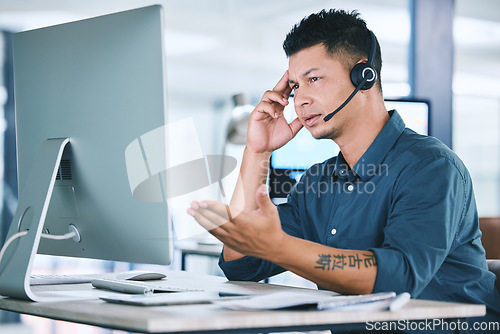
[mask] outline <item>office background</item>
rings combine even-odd
[[[385,98],[425,98],[431,102],[431,132],[454,149],[466,164],[473,178],[479,214],[483,217],[500,215],[500,3],[495,0],[338,0],[327,1],[199,0],[142,1],[138,0],[106,1],[44,0],[0,0],[0,130],[0,176],[2,183],[0,190],[0,244],[2,243],[16,204],[17,187],[15,158],[14,113],[10,48],[11,35],[17,31],[51,25],[156,3],[164,5],[166,47],[168,103],[167,117],[170,122],[192,116],[205,154],[221,154],[226,148],[226,130],[234,105],[232,95],[244,94],[250,104],[256,104],[265,90],[272,88],[287,67],[287,60],[281,48],[282,42],[290,27],[306,15],[324,8],[358,9],[378,38],[381,45],[383,60],[382,81]],[[64,333],[60,326],[48,321],[34,329],[25,329],[34,333]],[[75,266],[74,262],[55,262],[46,260],[40,264],[50,269]],[[216,262],[210,261],[194,266],[190,270],[211,271]],[[99,330],[90,327],[72,327],[72,333],[94,333]],[[84,271],[95,266],[95,262],[79,261],[77,270]],[[1,314],[2,321],[18,321],[9,315]],[[98,262],[107,269],[121,265]],[[171,266],[179,267],[178,256]]]

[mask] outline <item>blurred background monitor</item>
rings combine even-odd
[[[305,171],[314,164],[322,162],[339,154],[339,147],[331,140],[316,140],[307,130],[303,128],[299,132],[294,139],[281,148],[275,151],[271,156],[269,177],[270,195],[274,202],[278,204],[286,201],[286,196]],[[430,135],[429,131],[430,107],[428,101],[418,100],[385,100],[387,110],[391,110],[395,109],[401,116],[407,127],[423,135]],[[285,115],[290,122],[295,116],[293,106],[285,111]]]
[[[68,233],[70,225],[79,232],[80,240],[41,240],[38,252],[44,254],[121,261],[135,263],[169,264],[171,260],[171,229],[166,202],[142,202],[133,198],[126,163],[126,148],[144,134],[165,124],[164,54],[162,7],[152,6],[14,34],[14,49],[15,90],[19,188],[19,210],[34,211],[34,218],[23,213],[19,222],[14,221],[9,232],[10,236],[19,231],[30,231],[28,235],[22,236],[17,244],[12,244],[8,251],[21,252],[26,243],[35,238],[31,235],[38,221],[36,204],[48,196],[50,200],[43,230],[45,234],[60,235]],[[65,146],[51,197],[50,190],[38,186],[39,181],[48,184],[49,180],[29,179],[34,171],[43,170],[46,164],[53,169],[60,162],[45,154],[41,147],[47,139],[69,138],[69,143]],[[141,157],[139,164],[147,164],[146,156]]]

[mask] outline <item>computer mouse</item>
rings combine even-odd
[[[117,279],[130,280],[137,281],[158,280],[165,278],[166,276],[165,274],[157,272],[144,271],[140,270],[131,270],[133,271],[129,271],[121,273],[116,276]]]

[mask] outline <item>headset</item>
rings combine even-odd
[[[351,95],[347,98],[345,102],[341,105],[334,111],[323,118],[326,123],[329,120],[342,109],[346,106],[359,90],[367,90],[373,87],[376,81],[377,75],[376,71],[373,66],[375,55],[376,57],[377,45],[377,40],[373,32],[369,30],[371,41],[371,48],[367,63],[358,63],[351,69],[350,74],[351,81],[356,88]]]

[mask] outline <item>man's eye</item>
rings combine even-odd
[[[319,81],[319,77],[311,77],[310,81],[311,80],[313,82],[317,81],[318,79]]]
[[[294,90],[298,89],[299,85],[297,84],[293,84],[295,85],[291,86],[292,90]]]

